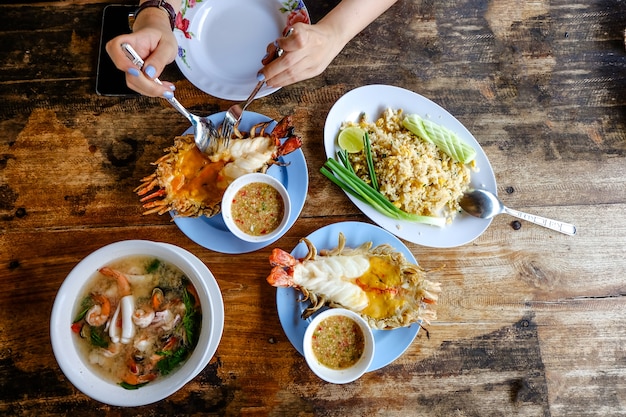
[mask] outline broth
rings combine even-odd
[[[128,389],[134,389],[176,370],[189,356],[197,344],[202,318],[200,303],[195,289],[183,272],[170,263],[148,256],[133,256],[118,260],[100,269],[89,278],[82,294],[76,303],[72,327],[77,348],[85,363],[103,378]]]

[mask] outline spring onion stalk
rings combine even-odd
[[[338,159],[340,160],[341,164],[347,168],[353,173],[354,173],[354,169],[350,163],[349,161],[348,152],[345,150],[339,150],[337,153]]]
[[[383,195],[378,191],[364,181],[348,168],[333,158],[329,158],[320,170],[320,172],[334,183],[351,195],[360,200],[368,204],[381,213],[389,217],[401,220],[416,222],[442,227],[445,225],[445,219],[440,217],[424,216],[408,213],[398,208]]]
[[[375,171],[371,149],[371,144],[368,133],[366,131],[364,137],[365,152],[367,165],[372,187],[378,192],[379,188]]]
[[[328,168],[328,162],[321,168],[320,172],[345,191],[361,201],[372,206],[378,211],[392,218],[397,218],[397,216],[384,205],[380,205],[375,198],[367,194],[366,189],[365,192],[359,190],[360,186],[363,186],[373,190],[372,188],[359,178],[350,174],[345,167],[340,166],[336,167],[334,171],[330,168]],[[329,159],[330,162],[335,160]]]

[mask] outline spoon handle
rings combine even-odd
[[[515,217],[525,220],[550,229],[572,236],[576,234],[576,226],[572,224],[567,223],[550,219],[535,215],[533,215],[516,210],[505,207],[504,211],[508,214]]]

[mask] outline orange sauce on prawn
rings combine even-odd
[[[370,260],[370,267],[363,275],[356,280],[356,284],[365,291],[368,298],[369,304],[361,313],[376,319],[380,319],[393,316],[396,312],[404,303],[403,299],[396,297],[398,289],[401,283],[400,268],[382,257],[372,257]]]
[[[185,154],[177,165],[177,169],[171,182],[172,189],[175,193],[181,196],[189,196],[198,201],[203,201],[207,206],[211,206],[220,202],[224,193],[225,189],[219,185],[219,173],[226,164],[225,161],[212,162],[201,152],[196,147],[193,150]]]

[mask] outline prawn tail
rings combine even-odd
[[[271,285],[275,287],[290,287],[294,285],[293,276],[286,270],[280,266],[276,266],[271,270],[270,274],[267,278],[267,282]]]
[[[271,266],[279,266],[283,268],[290,267],[294,267],[298,261],[295,258],[285,251],[279,248],[274,248],[272,251],[269,259]]]
[[[118,289],[123,297],[130,294],[130,285],[126,276],[121,272],[105,266],[99,269],[99,272],[108,277],[116,280],[118,284]]]

